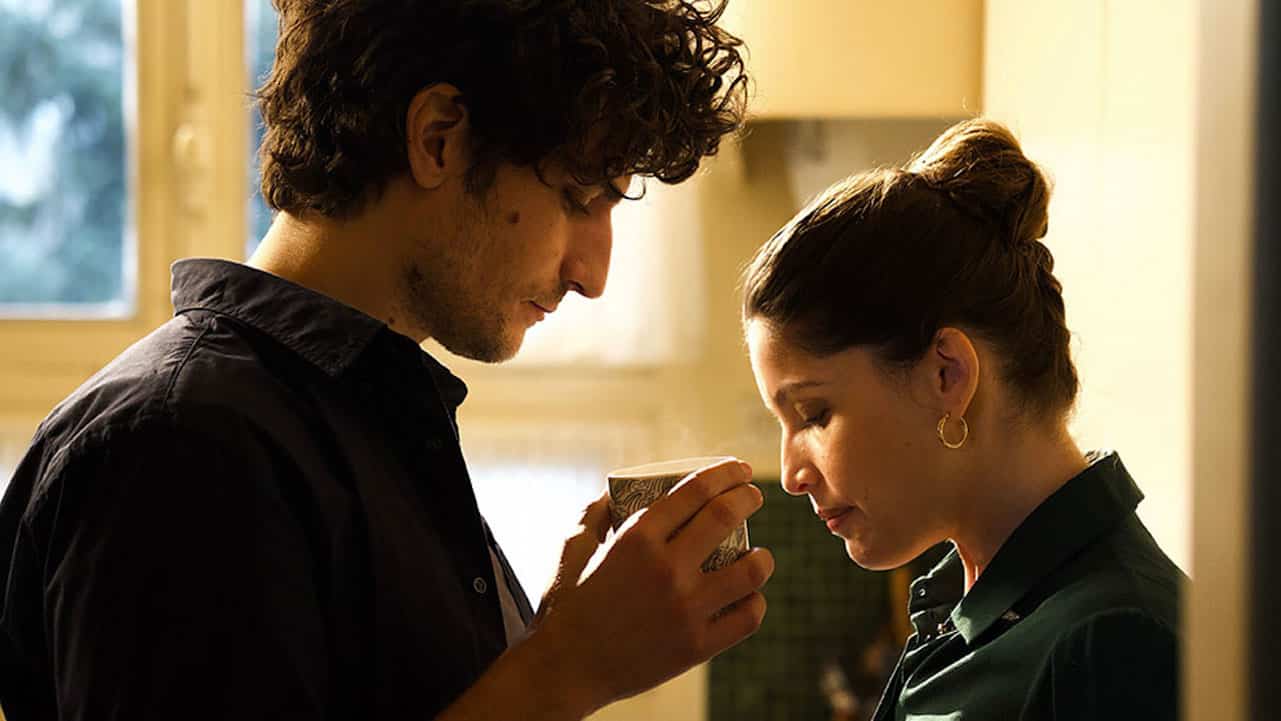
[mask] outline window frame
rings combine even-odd
[[[54,406],[119,353],[171,318],[170,265],[180,258],[197,256],[244,260],[251,192],[246,165],[249,151],[252,95],[246,57],[246,0],[211,2],[204,0],[134,0],[124,19],[126,39],[132,43],[134,71],[128,150],[129,199],[136,251],[134,311],[127,319],[0,319],[0,368],[0,433],[10,436],[29,435]],[[530,422],[554,422],[572,408],[573,415],[613,416],[659,428],[660,453],[679,452],[704,410],[696,392],[697,370],[708,349],[701,347],[689,358],[672,358],[666,362],[615,365],[530,359],[497,369],[449,355],[430,342],[426,347],[461,374],[476,391],[464,412],[474,425],[516,416]],[[735,335],[715,344],[737,347],[736,330],[708,328],[707,336]],[[708,293],[732,294],[731,288],[708,288]]]
[[[244,89],[242,3],[195,0],[123,0],[123,33],[132,61],[132,77],[126,77],[127,168],[134,267],[125,270],[135,279],[130,313],[124,317],[52,318],[35,314],[29,318],[0,318],[0,380],[0,428],[32,428],[54,405],[117,354],[171,317],[169,268],[173,261],[189,254],[241,258],[244,237],[246,184],[244,169],[248,99]]]

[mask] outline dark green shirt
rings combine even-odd
[[[914,630],[874,717],[876,721],[1132,720],[1157,721],[1178,719],[1179,673],[1179,600],[1186,576],[1166,557],[1134,512],[1142,495],[1116,454],[1097,455],[1089,467],[1048,498],[1013,532],[966,595],[962,565],[955,549],[931,571],[912,583],[909,609]]]

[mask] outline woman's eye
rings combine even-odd
[[[828,421],[830,414],[829,410],[824,409],[816,413],[803,414],[803,427],[823,427]]]

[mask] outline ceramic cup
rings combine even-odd
[[[698,457],[654,463],[615,470],[608,474],[609,506],[612,527],[616,532],[629,517],[645,508],[670,491],[693,472],[733,458],[727,457]],[[714,551],[701,566],[704,571],[711,571],[724,567],[746,553],[749,547],[747,525],[745,520]]]

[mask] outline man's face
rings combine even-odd
[[[570,175],[553,167],[541,180],[532,168],[500,165],[492,185],[481,194],[470,194],[459,185],[451,190],[446,205],[435,204],[433,220],[418,241],[403,269],[401,286],[402,304],[440,344],[455,354],[486,362],[500,362],[512,358],[521,347],[526,330],[554,310],[571,290],[593,299],[604,292],[612,244],[611,214],[631,178],[617,178],[607,187],[584,187],[574,183]]]

